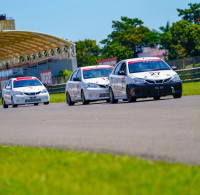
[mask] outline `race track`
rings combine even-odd
[[[134,103],[129,103],[121,101],[117,104],[112,104],[103,102],[94,102],[89,105],[83,105],[79,103],[74,106],[70,107],[63,103],[51,104],[47,106],[41,105],[37,106],[29,105],[20,106],[16,108],[3,109],[0,105],[0,144],[5,145],[16,145],[57,148],[75,150],[88,151],[107,152],[121,154],[127,154],[147,159],[160,160],[164,160],[170,162],[180,162],[190,164],[200,164],[200,96],[186,96],[179,99],[174,99],[171,97],[163,98],[159,101],[155,101],[151,99],[141,99]]]

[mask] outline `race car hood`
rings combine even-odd
[[[38,92],[43,90],[44,89],[46,88],[43,86],[27,86],[29,87],[25,87],[13,88],[14,91],[27,92],[27,93],[34,92]]]
[[[109,81],[108,78],[109,77],[99,77],[97,78],[85,79],[86,83],[102,84],[107,85]]]
[[[133,73],[131,75],[132,78],[140,78],[144,79],[155,80],[166,79],[171,77],[175,75],[176,73],[177,75],[177,73],[171,70],[162,70],[158,71],[151,71],[147,72]]]

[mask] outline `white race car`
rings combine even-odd
[[[17,107],[18,105],[27,104],[32,104],[37,105],[40,103],[44,103],[45,105],[49,104],[49,94],[46,88],[45,87],[37,78],[33,77],[20,77],[16,78],[13,78],[8,80],[2,91],[2,103],[4,108],[8,108],[8,105],[12,105],[12,107]]]
[[[105,100],[109,101],[108,81],[108,77],[112,71],[114,67],[107,65],[95,65],[97,66],[93,66],[83,67],[79,68],[73,72],[66,84],[66,101],[68,105],[74,105],[77,101],[82,101],[83,104],[88,104],[90,100],[91,101],[101,100]]]
[[[137,98],[141,98],[152,97],[156,100],[159,100],[161,96],[171,95],[175,98],[181,98],[182,94],[182,83],[177,73],[167,64],[159,58],[153,57],[148,58],[138,58],[123,60],[118,63],[113,71],[109,77],[110,82],[109,83],[109,89],[110,99],[111,103],[117,103],[119,99],[128,100],[128,102],[136,101]]]

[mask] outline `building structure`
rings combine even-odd
[[[1,25],[0,36],[0,82],[1,88],[7,79],[18,76],[35,76],[40,79],[45,77],[41,76],[43,74],[47,75],[47,71],[50,77],[54,77],[58,76],[59,72],[66,69],[72,71],[77,67],[75,44],[69,41],[61,39],[55,36],[39,32],[23,31],[15,30],[13,23],[15,24],[14,20],[7,22],[8,20],[5,15],[0,15],[0,21],[5,21],[0,24],[6,25],[4,26]],[[44,84],[51,85],[55,83],[49,82]],[[53,81],[52,78],[48,80]]]
[[[168,50],[164,49],[161,49],[160,51],[159,47],[154,48],[148,47],[143,47],[142,49],[142,53],[140,53],[139,52],[138,57],[158,57],[164,60],[167,60],[168,58]]]

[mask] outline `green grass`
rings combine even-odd
[[[66,102],[66,97],[65,93],[61,93],[57,94],[50,94],[50,103]]]
[[[191,83],[183,83],[183,95],[200,95],[200,82],[193,82]]]
[[[186,165],[161,162],[156,162],[146,161],[127,156],[127,155],[118,156],[109,154],[104,154],[84,152],[74,152],[51,149],[17,147],[9,146],[11,147],[0,146],[0,195],[17,194],[41,194],[96,194],[94,195],[102,194],[106,195],[119,194],[159,194],[157,195],[164,194],[200,194],[200,166],[190,166]]]

